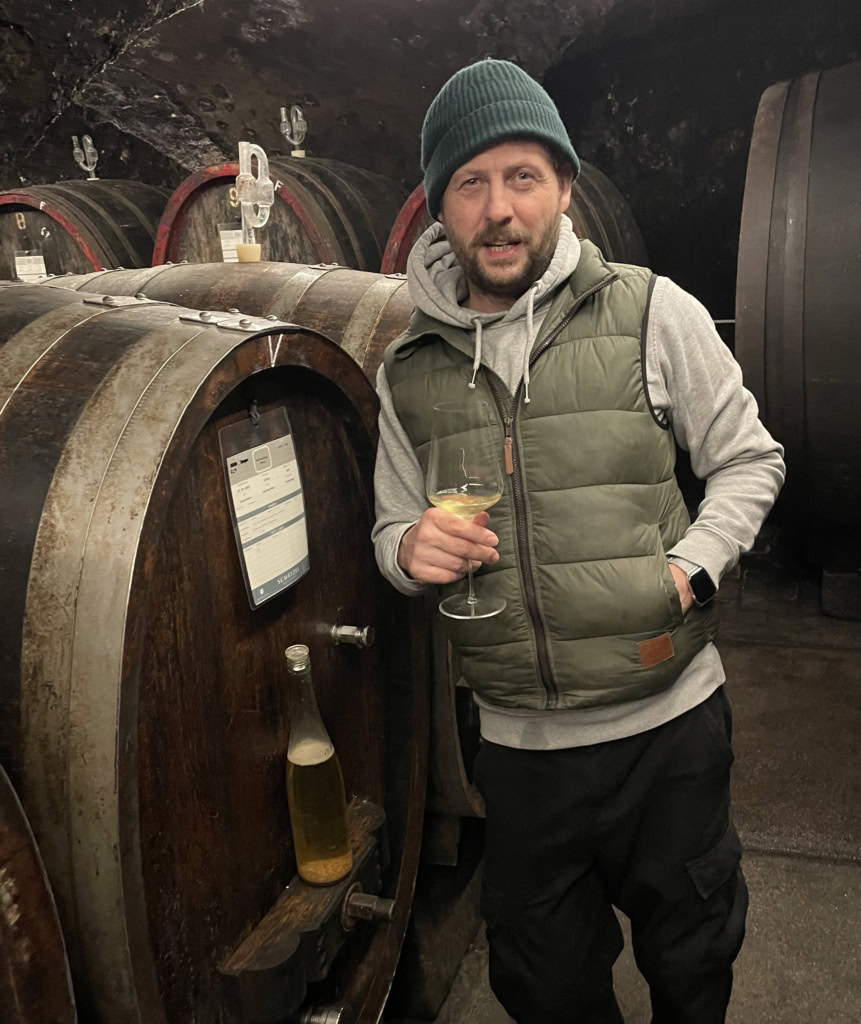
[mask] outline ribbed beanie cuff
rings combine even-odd
[[[443,195],[453,173],[474,155],[509,138],[524,137],[543,142],[573,164],[575,178],[579,172],[580,164],[554,103],[544,89],[524,71],[510,62],[487,59],[460,70],[445,84],[428,109],[422,129],[422,165],[428,209],[437,218]]]

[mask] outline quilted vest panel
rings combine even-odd
[[[434,403],[471,398],[486,401],[497,417],[494,440],[503,464],[506,419],[511,417],[516,472],[506,476],[503,498],[491,511],[491,527],[499,536],[500,561],[475,573],[476,593],[494,593],[506,598],[507,608],[495,618],[473,621],[444,619],[451,641],[461,655],[465,680],[487,702],[500,707],[545,708],[585,708],[635,700],[667,689],[714,634],[712,610],[693,608],[684,616],[665,554],[687,530],[690,520],[674,475],[675,445],[672,432],[657,421],[649,405],[644,383],[641,332],[648,301],[650,274],[646,269],[605,263],[596,247],[585,241],[576,272],[551,307],[533,351],[529,404],[523,404],[521,388],[513,399],[503,383],[484,367],[473,392],[466,388],[471,374],[472,342],[465,332],[442,325],[397,339],[386,354],[387,375],[397,414],[426,472]],[[465,587],[459,582],[443,592]]]

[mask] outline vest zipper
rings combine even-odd
[[[519,397],[523,383],[522,378],[510,403],[506,402],[496,376],[483,369],[505,428],[504,449],[506,472],[511,476],[515,515],[515,524],[522,581],[528,610],[535,638],[541,682],[545,692],[545,707],[549,710],[558,708],[559,692],[554,679],[549,658],[546,627],[539,612],[528,535],[523,481],[514,440],[514,424],[519,406]],[[618,275],[612,274],[581,296],[541,345],[531,356],[529,362],[530,367],[571,322],[584,303],[593,295],[614,281]]]

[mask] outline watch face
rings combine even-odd
[[[690,574],[689,580],[694,597],[698,604],[703,604],[710,600],[716,593],[716,587],[706,571],[701,568]]]

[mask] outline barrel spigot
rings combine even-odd
[[[375,631],[373,626],[360,627],[345,625],[334,625],[331,630],[331,637],[335,645],[346,644],[352,645],[362,648],[367,648],[373,645],[375,637]]]

